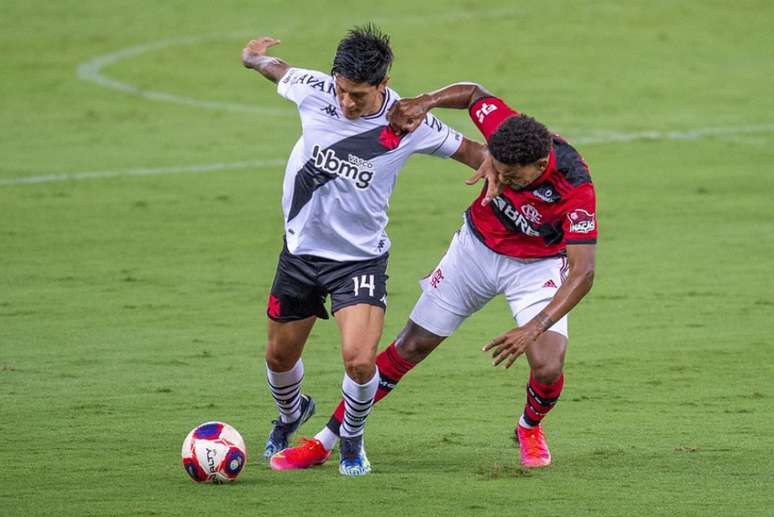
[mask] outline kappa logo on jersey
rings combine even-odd
[[[496,105],[493,104],[489,104],[485,102],[481,106],[478,110],[476,110],[475,114],[479,123],[482,123],[485,117],[498,109]]]
[[[521,206],[521,211],[527,219],[533,223],[537,224],[541,224],[541,219],[542,217],[539,211],[533,205],[528,203]]]
[[[502,196],[497,196],[493,201],[494,206],[497,208],[498,213],[506,218],[509,222],[513,223],[514,229],[522,232],[527,235],[536,237],[541,235],[530,225],[530,221],[505,198]]]
[[[567,214],[570,224],[569,232],[576,233],[589,233],[595,230],[596,226],[595,219],[595,214],[582,209],[576,209]]]
[[[339,118],[339,116],[335,107],[336,106],[330,105],[332,104],[327,104],[327,105],[319,109],[326,114],[332,117]]]
[[[373,164],[349,153],[347,161],[337,157],[334,149],[328,149],[323,152],[319,145],[314,145],[312,152],[312,157],[315,167],[323,171],[337,175],[353,182],[356,188],[363,190],[369,187],[374,175]]]

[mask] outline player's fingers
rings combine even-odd
[[[480,181],[483,176],[482,172],[477,171],[471,176],[465,180],[465,184],[468,185],[473,185],[479,181]]]
[[[505,367],[507,369],[511,367],[512,365],[516,360],[522,353],[523,352],[519,351],[511,355],[510,359],[506,362]]]
[[[500,364],[511,354],[511,350],[508,348],[503,348],[497,356],[493,356],[493,361],[492,365],[494,366],[498,366]]]
[[[482,349],[482,351],[488,351],[504,342],[506,338],[505,334],[498,336],[489,341]]]
[[[422,119],[412,119],[408,124],[408,128],[409,126],[408,132],[412,132],[416,130],[418,128],[422,121]]]

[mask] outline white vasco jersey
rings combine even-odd
[[[383,104],[378,113],[348,121],[341,112],[332,76],[321,72],[291,67],[278,83],[278,94],[296,103],[301,118],[302,134],[292,151],[287,163],[283,187],[283,208],[288,251],[295,255],[312,255],[339,261],[367,260],[384,254],[390,248],[390,241],[386,233],[388,202],[401,168],[411,154],[422,153],[446,158],[457,152],[463,137],[430,113],[417,130],[400,138],[391,131],[386,116],[390,106],[400,97],[387,87]]]

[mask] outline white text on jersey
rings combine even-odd
[[[326,172],[335,174],[353,182],[356,188],[363,190],[369,187],[374,175],[373,166],[371,162],[362,159],[351,154],[348,155],[348,161],[337,157],[334,149],[327,149],[324,153],[321,149],[319,145],[314,145],[312,152],[312,157],[316,168]]]

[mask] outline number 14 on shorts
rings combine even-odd
[[[364,275],[356,276],[352,277],[354,285],[354,292],[355,296],[359,296],[359,291],[362,289],[369,288],[369,296],[373,298],[375,289],[374,275],[372,274],[370,275]]]

